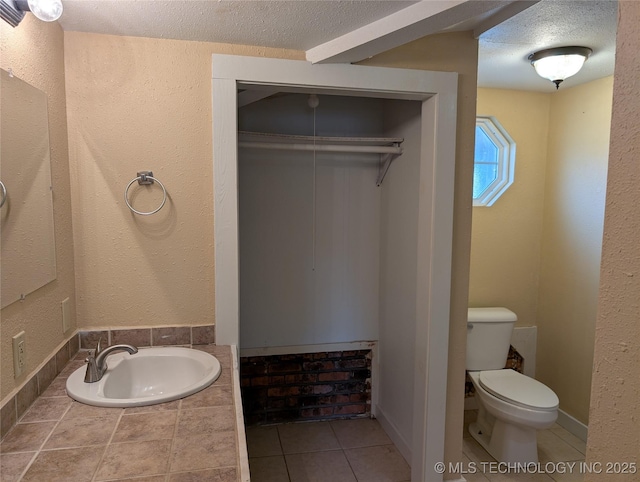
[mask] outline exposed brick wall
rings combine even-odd
[[[284,355],[278,355],[241,358],[240,372],[244,415],[246,424],[261,424],[299,420],[313,420],[347,418],[370,415],[371,379],[371,350],[346,351]]]

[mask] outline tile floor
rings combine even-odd
[[[252,482],[403,482],[410,480],[410,468],[375,419],[357,419],[325,422],[299,423],[247,428],[248,449]],[[469,482],[579,482],[583,480],[577,465],[585,459],[586,444],[556,423],[552,428],[538,432],[538,446],[541,468],[548,467],[547,473],[510,474],[497,472],[495,468],[481,462],[496,462],[468,433],[468,424],[475,420],[477,413],[473,411],[465,411],[463,447],[463,467],[469,467],[472,461],[478,469],[476,474],[467,473],[462,475]],[[549,473],[556,467],[560,470],[565,467],[566,473]],[[568,464],[577,462],[571,471]],[[558,462],[568,462],[564,466]]]
[[[585,461],[586,444],[581,440],[557,424],[549,429],[538,431],[538,454],[542,473],[514,474],[494,473],[498,471],[487,464],[487,471],[482,471],[482,462],[490,462],[495,461],[468,432],[468,425],[476,419],[477,411],[465,411],[463,447],[463,466],[467,467],[472,461],[478,469],[478,473],[462,475],[469,482],[558,482],[582,482],[582,474],[580,474],[579,463]],[[571,469],[571,463],[576,462]],[[561,462],[568,462],[562,465]]]
[[[409,466],[376,420],[370,419],[344,420],[301,423],[294,423],[269,426],[247,427],[247,435],[251,482],[408,482],[411,478]]]

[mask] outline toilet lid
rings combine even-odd
[[[502,369],[500,370],[489,370],[480,372],[479,381],[482,387],[490,393],[497,397],[523,407],[539,410],[553,410],[558,408],[559,400],[556,394],[548,387],[532,378],[528,377],[510,369]]]

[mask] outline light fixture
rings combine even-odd
[[[538,74],[554,83],[557,90],[561,82],[577,73],[582,67],[584,63],[592,52],[591,48],[576,46],[545,49],[531,54],[528,58]]]
[[[0,0],[0,17],[13,27],[16,27],[24,17],[26,11],[30,11],[39,19],[43,21],[50,22],[59,19],[63,11],[62,0]]]

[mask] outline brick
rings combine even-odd
[[[326,385],[314,385],[313,388],[313,393],[316,394],[324,394],[331,393],[334,389],[333,385],[328,385],[324,384]]]
[[[306,407],[315,406],[320,404],[320,399],[324,397],[312,396],[302,396],[297,399],[297,402],[298,406],[302,407]]]
[[[303,385],[298,385],[300,392],[300,394],[304,394],[305,395],[314,393],[314,385],[308,384],[301,384]]]
[[[327,357],[327,353],[325,352],[320,352],[318,353],[314,353],[313,355],[313,359],[315,360],[326,359]]]
[[[348,401],[353,402],[367,402],[369,397],[367,393],[356,393],[348,396]]]
[[[322,382],[325,381],[344,381],[350,378],[350,372],[329,372],[327,373],[320,373],[318,376],[318,381]]]
[[[351,401],[350,395],[346,395],[341,394],[337,395],[336,394],[335,402],[338,403],[347,403]]]
[[[368,365],[365,359],[359,358],[361,359],[341,360],[336,362],[336,367],[345,369],[356,368],[364,368]]]
[[[301,371],[301,364],[293,362],[277,362],[275,363],[270,363],[268,367],[268,372],[271,373],[296,372]]]
[[[336,383],[335,388],[336,392],[360,392],[365,390],[366,384],[361,382],[348,382],[344,383]]]
[[[316,361],[312,362],[303,362],[303,371],[319,371],[324,370],[326,371],[334,369],[334,363],[331,361]]]
[[[304,409],[300,411],[300,415],[304,418],[324,417],[333,415],[333,407],[324,407],[320,408]]]
[[[269,378],[266,376],[263,376],[259,377],[252,377],[251,380],[251,386],[265,386],[269,385]]]
[[[277,375],[273,376],[269,376],[269,385],[283,385],[285,382],[285,376],[281,375]]]
[[[365,404],[355,404],[351,405],[338,406],[334,407],[334,412],[336,415],[343,414],[361,414],[366,413],[367,405]]]
[[[286,403],[285,399],[268,399],[266,408],[269,409],[281,409],[285,408]]]
[[[249,363],[241,364],[241,375],[244,376],[261,375],[267,373],[266,364]]]
[[[311,383],[316,382],[318,377],[317,374],[309,373],[300,374],[284,375],[284,383],[288,384],[299,383]]]
[[[299,395],[300,391],[299,387],[270,387],[267,392],[268,397],[282,397],[294,395]]]

